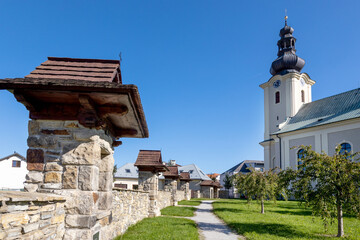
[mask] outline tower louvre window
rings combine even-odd
[[[279,91],[275,93],[275,104],[280,103],[280,92]]]
[[[304,104],[305,100],[305,94],[304,90],[301,90],[301,100]]]

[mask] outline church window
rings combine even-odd
[[[346,152],[349,153],[351,152],[351,145],[349,143],[345,142],[346,143],[343,143],[339,146],[341,146],[340,153],[341,154],[345,154]]]
[[[278,90],[275,94],[275,101],[276,105],[278,103],[280,103],[280,93]]]
[[[299,164],[300,166],[303,162],[302,161],[305,157],[304,149],[300,149],[297,153],[298,167],[299,169]]]
[[[303,89],[301,92],[301,100],[304,104],[305,100],[305,93]]]

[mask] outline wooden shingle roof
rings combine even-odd
[[[178,170],[178,166],[167,166],[168,170],[163,173],[163,176],[166,178],[177,178],[179,177]]]
[[[48,57],[48,60],[44,62],[28,75],[24,78],[33,78],[71,80],[82,80],[86,81],[107,82],[111,82],[122,83],[120,67],[120,61],[116,60],[88,59],[68,58]]]
[[[140,150],[136,161],[134,165],[134,166],[138,167],[141,172],[142,169],[149,170],[159,171],[163,172],[167,170],[165,169],[168,169],[162,161],[161,152],[160,150]]]

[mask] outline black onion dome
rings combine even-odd
[[[293,27],[288,26],[285,20],[285,25],[280,31],[280,35],[281,39],[277,42],[278,48],[278,58],[272,62],[270,73],[273,75],[280,74],[284,74],[290,72],[300,72],[305,64],[305,60],[297,56],[295,46],[296,39],[291,35],[294,31]]]

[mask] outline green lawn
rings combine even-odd
[[[310,210],[299,206],[298,202],[290,201],[279,201],[275,204],[272,202],[265,202],[265,214],[260,214],[260,206],[255,200],[249,206],[245,200],[220,200],[213,203],[214,213],[226,222],[232,228],[237,232],[250,240],[282,240],[289,239],[293,240],[318,239],[335,239],[337,232],[337,221],[329,227],[329,231],[325,232],[322,222],[318,217],[313,218]],[[360,221],[354,217],[348,216],[344,218],[344,226],[346,239],[360,239]]]
[[[201,204],[201,200],[197,200],[198,199],[194,200],[183,200],[178,202],[178,205],[184,205],[193,206],[197,206]]]
[[[151,240],[198,240],[198,233],[195,222],[191,220],[182,218],[164,217],[157,217],[155,218],[147,218],[130,227],[124,234],[115,238],[114,240],[138,240],[142,239]]]
[[[197,209],[193,207],[182,207],[170,206],[161,210],[161,214],[163,215],[172,216],[191,217],[194,216],[194,211]]]

